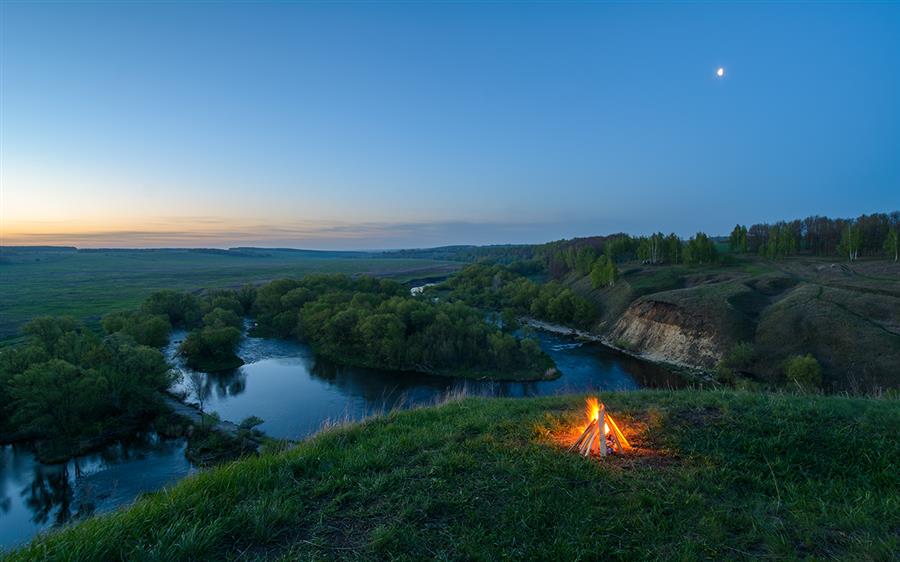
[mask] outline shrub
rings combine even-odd
[[[716,379],[721,382],[731,384],[735,382],[739,372],[747,370],[752,364],[756,356],[756,352],[751,342],[740,342],[733,347],[717,364],[714,371]]]
[[[811,354],[792,356],[787,362],[785,368],[785,374],[788,380],[796,384],[802,388],[817,388],[821,386],[822,380],[822,368],[819,362]]]

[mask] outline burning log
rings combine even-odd
[[[606,410],[605,405],[599,402],[596,397],[587,398],[587,406],[586,411],[589,422],[580,437],[571,447],[569,451],[577,449],[581,455],[586,457],[596,450],[602,458],[611,452],[620,454],[632,447],[616,423]]]

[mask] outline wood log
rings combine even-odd
[[[630,449],[631,446],[627,439],[617,425],[613,419],[609,416],[608,422],[612,431],[617,438],[620,443],[620,447],[624,446],[624,450]]]
[[[569,448],[569,452],[576,449],[579,449],[583,442],[588,436],[590,432],[590,424],[582,433],[578,440]]]
[[[593,441],[596,434],[596,424],[597,423],[593,422],[589,427],[589,433],[588,437],[582,444],[580,448],[580,453],[584,456],[589,456],[593,446]]]
[[[601,404],[600,411],[597,422],[599,430],[599,448],[601,457],[606,457],[608,452],[607,447],[606,435],[605,430],[606,420],[605,405]]]

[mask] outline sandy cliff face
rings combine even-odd
[[[617,345],[622,345],[653,360],[664,361],[708,369],[713,367],[721,358],[725,347],[713,327],[700,316],[672,303],[647,299],[632,303],[616,323],[608,336],[610,341]]]

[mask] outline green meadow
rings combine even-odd
[[[42,315],[70,315],[95,327],[100,317],[109,312],[136,308],[151,292],[162,289],[195,290],[210,288],[238,287],[247,283],[257,284],[285,277],[296,277],[321,272],[384,276],[403,282],[415,279],[445,275],[458,267],[456,263],[438,260],[379,257],[376,253],[354,252],[325,252],[259,249],[215,250],[196,250],[192,249],[87,251],[70,248],[0,248],[0,341],[15,339],[22,325],[31,318]]]

